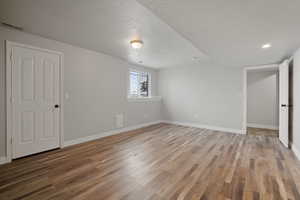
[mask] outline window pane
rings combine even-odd
[[[149,73],[143,72],[134,71],[130,71],[130,79],[129,94],[128,94],[129,96],[146,97],[150,96],[149,87],[150,89],[150,77]]]
[[[138,73],[136,72],[132,72],[131,70],[130,75],[130,95],[138,95],[138,91],[139,87],[138,82]]]
[[[140,95],[144,97],[148,97],[149,95],[149,77],[147,73],[141,73],[140,76],[140,84],[139,82],[140,88]]]

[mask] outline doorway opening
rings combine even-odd
[[[267,66],[263,66],[247,68],[245,70],[245,81],[244,85],[245,89],[245,111],[244,132],[248,135],[279,137],[279,65],[269,65]]]

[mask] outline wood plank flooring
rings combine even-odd
[[[19,199],[35,199],[39,200],[56,199],[72,199],[79,200],[83,199],[134,200],[164,200],[171,199],[192,200],[196,199],[205,200],[300,200],[300,163],[291,151],[283,147],[277,138],[271,137],[232,134],[202,129],[164,124],[160,124],[137,130],[70,147],[16,160],[9,164],[0,166],[0,200]]]
[[[265,136],[275,137],[279,137],[279,131],[277,130],[266,129],[258,128],[252,128],[248,127],[247,130],[247,134],[250,135]]]

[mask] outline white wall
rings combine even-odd
[[[279,100],[278,71],[248,71],[247,76],[247,120],[248,126],[253,127],[261,127],[272,128],[276,129],[279,125]]]
[[[243,79],[243,69],[217,66],[213,66],[205,64],[199,64],[195,66],[186,66],[161,70],[159,72],[159,92],[163,100],[163,115],[165,120],[172,121],[176,121],[185,123],[189,123],[230,129],[241,130],[242,128],[242,115],[243,93],[242,89]]]
[[[125,113],[125,127],[145,123],[156,121],[161,119],[160,108],[162,103],[158,102],[127,102],[127,93],[128,68],[133,66],[126,62],[103,54],[91,51],[55,41],[28,34],[21,32],[13,31],[0,27],[0,123],[0,156],[5,156],[6,152],[5,137],[6,132],[5,119],[6,114],[5,109],[5,52],[4,41],[8,40],[48,49],[59,51],[64,53],[65,69],[65,77],[64,88],[65,92],[69,93],[70,99],[65,101],[64,119],[65,123],[65,141],[71,140],[110,130],[115,129],[115,115],[121,113]],[[157,91],[156,78],[157,80],[157,71],[150,69],[145,69],[152,73],[153,90],[151,94],[156,95]]]
[[[292,142],[294,146],[298,151],[298,155],[300,159],[300,49],[295,53],[294,58],[293,77],[293,129],[292,133],[293,133],[292,139],[293,141]]]

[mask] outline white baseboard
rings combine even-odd
[[[282,140],[279,139],[280,142],[287,148],[289,148],[289,146],[288,142],[286,142]]]
[[[206,125],[195,123],[182,122],[174,121],[162,121],[163,123],[167,123],[172,124],[186,126],[200,128],[219,131],[226,132],[228,132],[238,134],[243,134],[243,131],[238,129],[233,129],[221,127]]]
[[[292,148],[292,150],[298,159],[300,160],[300,151],[293,143]]]
[[[134,130],[145,127],[152,125],[161,123],[163,121],[156,121],[154,122],[146,123],[134,126],[127,127],[125,128],[113,130],[105,132],[99,133],[92,135],[76,139],[64,142],[64,147],[66,147],[82,143],[98,139],[109,136],[119,134],[123,132],[131,131]]]
[[[6,158],[8,157],[0,157],[0,165],[4,164],[9,163],[8,159]]]
[[[252,123],[247,123],[247,127],[256,128],[268,129],[275,130],[279,130],[279,127],[277,126],[267,125]]]

